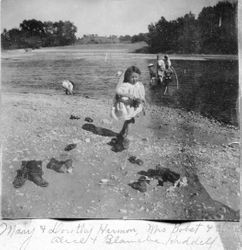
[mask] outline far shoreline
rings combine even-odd
[[[6,50],[1,49],[1,53],[12,53],[17,52],[30,53],[35,52],[39,53],[47,51],[51,52],[65,50],[75,51],[79,50],[80,51],[89,49],[94,52],[104,51],[104,49],[106,53],[111,53],[111,52],[115,53],[115,51],[121,52],[127,52],[133,54],[142,54],[148,57],[154,58],[155,60],[157,54],[168,54],[172,60],[238,60],[238,54],[203,54],[205,53],[197,54],[192,54],[194,53],[189,54],[175,53],[161,52],[153,53],[149,51],[142,50],[147,47],[144,42],[139,42],[137,43],[111,43],[89,44],[78,44],[63,46],[47,47],[43,47],[36,49],[26,48]]]

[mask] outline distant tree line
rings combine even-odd
[[[148,38],[147,33],[140,33],[137,35],[132,36],[131,41],[133,43],[144,41],[146,42]]]
[[[147,34],[145,33],[140,33],[137,35],[132,35],[134,36],[127,35],[123,35],[119,36],[119,37],[115,35],[105,36],[100,36],[96,34],[83,35],[83,37],[82,38],[78,38],[77,41],[78,44],[93,44],[112,43],[134,43],[147,40]]]
[[[91,34],[87,35],[83,35],[83,37],[77,39],[76,44],[97,44],[114,43],[119,43],[120,41],[118,37],[114,35],[106,36],[100,36],[96,34]]]
[[[155,23],[148,24],[148,33],[141,33],[132,36],[128,35],[120,36],[98,36],[97,34],[85,35],[81,38],[76,38],[75,34],[77,30],[76,26],[72,23],[68,21],[50,22],[42,22],[34,19],[30,20],[24,20],[20,25],[19,29],[14,28],[8,31],[5,28],[1,36],[1,44],[3,49],[28,48],[33,48],[70,45],[75,43],[84,44],[113,43],[132,43],[144,41],[149,45],[139,50],[141,52],[145,52],[156,53],[160,52],[165,53],[210,53],[235,54],[238,52],[237,29],[237,3],[220,2],[213,7],[204,7],[196,19],[191,12],[182,17],[177,18],[176,20],[168,21],[163,16]]]
[[[196,19],[194,14],[190,13],[173,21],[168,21],[162,16],[157,23],[148,25],[147,41],[149,52],[155,53],[159,52],[182,53],[210,53],[235,54],[238,52],[237,31],[237,3],[219,2],[215,7],[204,7]]]
[[[54,46],[60,46],[69,45],[75,43],[76,39],[75,33],[78,31],[75,25],[69,21],[50,22],[50,21],[46,22],[42,22],[34,19],[31,20],[25,20],[21,23],[19,29],[16,28],[9,30],[4,29],[1,35],[1,45],[3,49],[29,48],[34,48]]]

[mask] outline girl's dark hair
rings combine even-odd
[[[132,66],[128,68],[127,69],[124,74],[124,81],[122,82],[128,82],[131,74],[134,73],[136,73],[140,75],[141,73],[140,69],[139,68],[135,66]]]

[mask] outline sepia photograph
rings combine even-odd
[[[5,219],[38,218],[105,219],[144,219],[158,221],[239,221],[240,209],[240,161],[238,27],[238,0],[79,0],[1,0],[1,199],[1,217]]]

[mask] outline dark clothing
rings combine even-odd
[[[171,68],[169,68],[165,70],[164,74],[164,78],[165,82],[166,80],[171,81],[172,80],[172,76],[173,72]]]
[[[115,98],[117,102],[122,102],[126,105],[130,105],[132,107],[136,108],[140,105],[142,101],[139,99],[138,98],[134,99],[130,99],[130,97],[128,100],[124,100],[123,101],[122,96],[116,94]]]
[[[154,69],[149,67],[149,72],[151,80],[153,78],[151,77],[156,77],[156,74]]]

